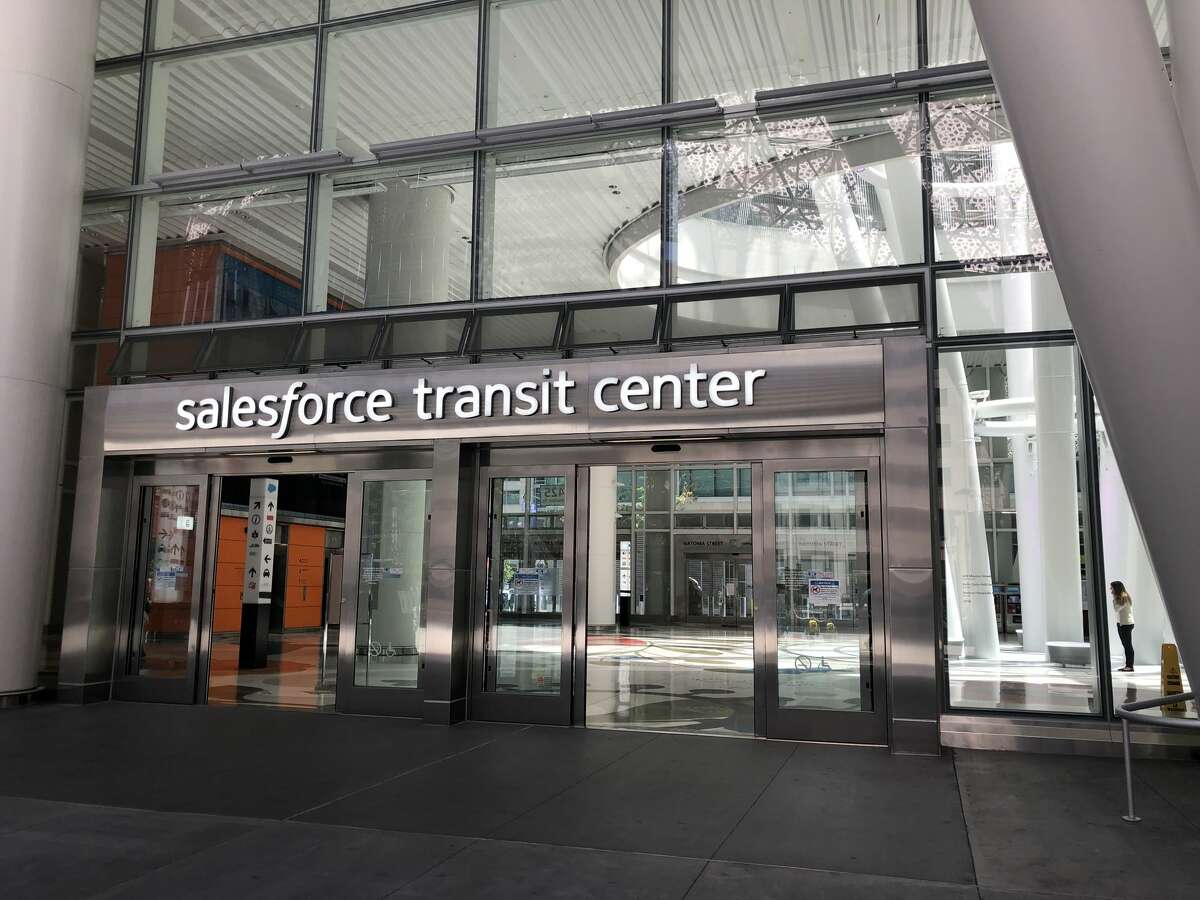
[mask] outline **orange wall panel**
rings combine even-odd
[[[318,526],[294,524],[288,527],[288,544],[284,623],[286,628],[314,628],[320,626],[322,619],[326,528]]]
[[[318,526],[293,524],[288,526],[288,539],[284,607],[284,625],[285,629],[316,628],[322,624],[326,528]],[[246,519],[235,516],[222,516],[219,524],[213,628],[218,633],[236,632],[240,629],[246,543]]]
[[[219,523],[213,616],[213,631],[219,633],[235,632],[240,630],[241,624],[242,591],[246,546],[245,519],[237,516],[222,516]]]

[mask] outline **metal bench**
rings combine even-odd
[[[1091,651],[1090,644],[1084,642],[1062,641],[1046,641],[1046,647],[1047,657],[1050,662],[1063,665],[1086,666],[1091,665]]]

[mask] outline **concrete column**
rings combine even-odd
[[[1200,5],[1192,0],[1168,0],[1167,11],[1170,32],[1172,77],[1174,98],[1193,168],[1197,173],[1197,180],[1200,181]]]
[[[1079,519],[1076,471],[1075,385],[1073,351],[1068,347],[1040,348],[1034,356],[1034,385],[1035,433],[1038,461],[1037,485],[1038,497],[1038,516],[1047,641],[1081,641],[1083,637],[1079,548]]]
[[[1195,301],[1195,285],[1200,283],[1200,193],[1151,22],[1141,0],[1113,0],[1099,10],[1093,0],[1010,0],[1004,3],[972,0],[972,9],[1007,114],[1070,314],[1135,514],[1139,521],[1187,667],[1200,672],[1200,605],[1195,598],[1195,551],[1190,528],[1200,501],[1192,449],[1200,443],[1200,420],[1180,411],[1193,410],[1200,369],[1194,336],[1200,332],[1200,308]]]
[[[942,440],[942,466],[945,530],[945,578],[947,605],[947,654],[969,658],[994,659],[999,658],[999,643],[992,590],[991,562],[984,517],[973,409],[962,353],[943,354],[938,362]],[[957,334],[951,305],[947,303],[940,313],[944,334]]]
[[[1045,650],[1046,632],[1046,618],[1038,496],[1038,444],[1031,434],[1021,434],[1009,438],[1013,462],[1017,540],[1017,559],[1021,592],[1022,644],[1024,650],[1041,652]],[[1032,398],[1034,394],[1033,358],[1035,350],[1027,348],[1006,351],[1009,398]],[[1006,319],[1030,315],[1029,275],[1014,275],[1005,282],[1002,291]],[[1009,300],[1017,302],[1015,308],[1009,306]]]
[[[616,575],[616,527],[618,466],[592,466],[590,473],[589,510],[589,525],[587,619],[589,625],[615,625],[617,588]]]
[[[975,433],[965,369],[960,352],[942,356],[939,367],[941,400],[943,463],[943,493],[945,501],[945,535],[948,575],[948,597],[957,600],[963,657],[979,659],[998,659],[999,643],[995,617],[990,560],[984,523]]]
[[[7,173],[0,233],[0,420],[6,424],[0,446],[0,506],[12,516],[0,537],[0,572],[4,573],[5,589],[0,599],[0,695],[31,690],[36,686],[44,602],[48,591],[64,392],[66,386],[84,166],[98,6],[94,0],[42,0],[5,5],[5,25],[0,31],[0,120],[10,124],[0,148],[0,168]]]
[[[444,300],[448,295],[448,265],[452,232],[450,213],[455,196],[451,187],[410,185],[402,178],[387,181],[387,190],[371,194],[368,201],[368,231],[365,303],[367,307],[383,307]]]

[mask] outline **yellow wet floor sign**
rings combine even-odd
[[[1172,643],[1163,643],[1161,651],[1161,684],[1162,696],[1167,696],[1184,692],[1182,681],[1179,655],[1177,646]],[[1164,714],[1179,714],[1186,713],[1186,703],[1181,702],[1163,706]]]

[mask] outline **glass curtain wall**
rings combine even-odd
[[[1102,417],[1095,414],[1091,445],[1085,439],[1085,393],[1062,294],[1048,259],[1026,263],[997,263],[984,272],[952,271],[939,275],[936,286],[937,314],[940,467],[944,588],[949,701],[952,708],[1091,714],[1102,712],[1101,679],[1109,679],[1113,706],[1187,688],[1172,628]],[[1118,580],[1132,597],[1131,672],[1119,628],[1123,617],[1108,588]],[[1195,704],[1165,710],[1164,715],[1196,716]],[[963,339],[992,338],[992,345],[953,347]],[[1029,343],[1062,335],[1068,343]],[[1088,534],[1088,521],[1098,523],[1098,533]]]
[[[321,267],[311,272],[311,312],[380,308],[469,299],[470,289],[471,229],[474,194],[470,159],[453,159],[430,164],[419,163],[336,175],[321,175],[318,181],[316,230]]]
[[[84,190],[91,191],[132,185],[135,155],[134,149],[140,81],[140,69],[135,66],[103,70],[97,73],[93,83],[85,164]]]
[[[654,134],[619,139],[487,154],[484,158],[484,220],[481,262],[481,293],[488,298],[655,286],[660,283],[659,250],[662,140]],[[615,228],[637,220],[645,223],[650,234],[643,240],[629,241]]]
[[[921,215],[920,130],[917,104],[905,102],[897,104],[843,107],[799,117],[743,120],[679,131],[674,147],[677,170],[678,236],[677,283],[699,283],[734,279],[889,266],[920,262],[924,255]]]
[[[699,466],[592,466],[590,476],[586,725],[590,727],[617,727],[725,734],[754,734],[753,623],[755,613],[750,466],[716,465]]]
[[[140,204],[139,241],[134,260],[134,302],[129,311],[129,325],[177,325],[298,315],[302,310],[301,280],[306,227],[307,179],[293,179],[285,181],[144,197]]]
[[[1095,441],[1100,519],[1102,526],[1103,582],[1108,593],[1102,598],[1108,609],[1108,668],[1111,674],[1114,705],[1150,699],[1190,689],[1187,676],[1178,657],[1178,647],[1148,551],[1132,508],[1103,417],[1097,412],[1095,420]],[[1111,594],[1111,582],[1121,582],[1131,599],[1128,636],[1132,651],[1131,658],[1126,654],[1119,628],[1122,618]],[[1193,702],[1162,708],[1161,715],[1197,718],[1197,704]],[[1171,681],[1173,666],[1178,667],[1178,682]],[[1133,671],[1123,671],[1129,662]]]
[[[778,0],[768,8],[748,0],[682,0],[670,6],[670,28],[659,0],[488,0],[486,35],[480,35],[480,4],[436,5],[406,0],[270,0],[243,9],[215,0],[180,0],[154,8],[149,34],[143,35],[144,5],[103,2],[97,58],[122,60],[98,71],[88,189],[111,188],[190,172],[214,185],[244,179],[255,162],[279,160],[326,148],[366,162],[372,146],[494,127],[509,128],[657,106],[665,101],[713,98],[725,105],[752,101],[757,91],[863,78],[918,68],[917,4],[911,0],[859,0],[834,6],[821,0]],[[920,106],[903,102],[832,109],[802,116],[759,118],[582,145],[490,151],[470,160],[419,203],[404,203],[402,231],[434,235],[428,247],[394,246],[382,270],[408,270],[399,280],[385,275],[382,298],[366,285],[363,225],[364,190],[395,180],[395,167],[317,176],[299,248],[306,283],[301,314],[434,302],[634,289],[661,285],[663,269],[676,284],[921,263]],[[129,327],[186,323],[149,315],[154,287],[144,252],[130,287]],[[144,247],[159,229],[157,197],[143,197],[134,216],[135,246]],[[937,27],[956,39],[971,31],[969,18],[952,16]],[[194,292],[208,293],[209,275],[201,266]],[[143,51],[149,54],[142,69],[124,58]],[[662,62],[667,50],[673,61],[666,86]]]
[[[714,97],[723,105],[753,102],[757,91],[888,74],[917,69],[916,4],[907,0],[843,0],[837,3],[816,0],[676,0],[674,27],[678,37],[673,46],[674,101]]]
[[[662,102],[662,0],[489,0],[490,21],[486,126],[504,126],[658,105]]]
[[[983,61],[985,57],[970,6],[970,0],[926,0],[928,25],[928,66],[942,66]],[[1170,44],[1167,10],[1167,0],[1145,0],[1152,24],[1161,46],[1165,48]]]
[[[1096,622],[1082,522],[1087,503],[1081,492],[1079,441],[1080,397],[1075,349],[1071,345],[949,351],[939,353],[938,372],[946,616],[946,646],[951,706],[1089,713],[1101,710],[1097,675]]]
[[[312,35],[237,45],[228,49],[156,58],[149,66],[147,93],[143,101],[145,115],[141,169],[143,180],[168,173],[304,153],[310,149],[316,40]]]
[[[351,157],[369,157],[371,144],[469,131],[474,128],[477,70],[478,10],[471,6],[342,28],[328,33],[325,45],[325,75],[319,147],[339,150]]]
[[[99,5],[97,44],[95,59],[99,61],[136,54],[142,52],[145,23],[146,0],[100,0]]]

